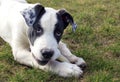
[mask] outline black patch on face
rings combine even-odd
[[[46,12],[43,6],[39,5],[38,4],[35,8],[36,16],[37,16],[35,21],[32,28],[31,26],[28,30],[28,36],[30,41],[33,46],[34,44],[34,40],[35,42],[36,38],[41,36],[44,32],[44,31],[40,24],[40,20],[45,12]]]
[[[57,15],[57,20],[58,20],[55,26],[54,35],[54,36],[56,39],[59,44],[59,42],[60,40],[64,31],[64,24],[62,20],[61,16],[58,12],[56,15]]]
[[[44,32],[42,27],[38,24],[37,25],[36,23],[35,28],[29,28],[28,31],[28,36],[30,41],[33,46],[34,44],[34,42],[38,36],[39,38],[43,33]]]
[[[67,12],[65,11],[67,10],[62,9],[61,11],[60,9],[56,15],[57,15],[57,20],[58,20],[55,26],[54,35],[58,43],[59,43],[60,40],[64,31],[65,28],[66,30],[66,28],[69,24],[69,23],[73,26],[73,30],[77,29],[76,28],[76,24],[75,24],[72,16]]]

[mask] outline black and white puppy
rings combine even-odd
[[[76,27],[76,26],[71,15],[65,10],[64,9],[58,10],[52,9],[54,8],[44,7],[38,3],[36,4],[29,4],[24,0],[0,0],[0,35],[5,41],[9,43],[12,49],[13,55],[15,60],[21,63],[26,65],[35,67],[41,69],[45,71],[50,71],[55,73],[61,76],[65,77],[69,77],[73,76],[78,77],[82,75],[83,73],[82,68],[84,68],[86,66],[85,61],[81,58],[77,57],[70,52],[70,51],[62,41],[60,41],[62,35],[64,30],[68,25],[70,23],[72,26],[74,31]],[[58,58],[61,61],[57,61]],[[73,64],[70,62],[74,62],[74,64]]]

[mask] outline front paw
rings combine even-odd
[[[86,70],[85,69],[87,66],[86,62],[82,59],[84,58],[80,58],[78,57],[72,60],[74,61],[70,62],[73,63],[80,67],[82,70]]]
[[[79,78],[80,77],[82,76],[83,72],[76,64],[66,63],[68,62],[62,62],[62,66],[63,67],[59,68],[60,69],[59,74],[59,75],[65,77],[70,77],[74,76]]]

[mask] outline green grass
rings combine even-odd
[[[76,33],[72,33],[70,25],[66,30],[63,36],[63,41],[67,43],[72,52],[78,56],[83,57],[87,63],[88,66],[86,70],[85,69],[84,77],[80,79],[74,78],[75,77],[69,78],[63,78],[53,74],[44,72],[41,70],[33,68],[30,68],[26,66],[21,65],[15,61],[14,60],[12,54],[11,49],[8,44],[4,43],[1,39],[0,42],[0,82],[120,82],[120,0],[28,0],[30,4],[31,3],[34,3],[39,2],[45,6],[47,6],[52,7],[56,9],[65,8],[72,14],[78,26]]]

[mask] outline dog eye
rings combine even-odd
[[[42,28],[41,30],[40,28],[35,31],[39,34],[43,33],[42,32]]]
[[[56,36],[61,36],[62,33],[58,31],[56,32]]]
[[[41,33],[42,31],[43,30],[39,29],[38,28],[37,33]]]

